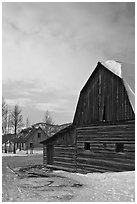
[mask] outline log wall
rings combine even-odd
[[[76,161],[77,171],[84,172],[93,172],[120,171],[124,171],[135,170],[135,125],[134,121],[129,121],[131,122],[120,123],[122,124],[104,125],[87,127],[77,128],[77,144],[76,148],[77,156]],[[125,146],[123,152],[116,152],[116,143],[121,143]],[[84,147],[84,143],[90,143],[90,150],[85,150]]]
[[[53,157],[53,163],[52,165],[56,167],[59,167],[60,169],[64,169],[66,168],[67,170],[71,170],[75,171],[76,167],[76,162],[75,149],[75,145],[53,145],[54,150]],[[48,166],[47,161],[47,145],[44,145],[43,148],[44,152],[43,150],[43,157],[44,165],[47,166]]]
[[[72,129],[68,131],[60,135],[59,134],[55,140],[51,140],[48,144],[44,144],[43,147],[43,157],[44,165],[49,166],[48,161],[47,149],[48,145],[52,145],[53,147],[53,161],[52,165],[53,167],[57,167],[61,169],[71,170],[75,171],[76,167],[76,156],[75,152],[76,147],[75,142],[75,129]]]
[[[73,145],[66,146],[65,144],[65,146],[63,145],[56,146],[58,145],[54,146],[54,160],[53,165],[58,166],[64,167],[66,168],[75,170],[75,146]]]
[[[124,171],[135,170],[135,124],[133,120],[128,122],[113,124],[105,124],[103,123],[99,125],[94,125],[86,127],[77,128],[76,133],[76,139],[71,143],[66,143],[66,141],[73,141],[71,140],[65,140],[65,135],[52,142],[53,148],[53,161],[52,166],[58,167],[60,169],[71,170],[83,173],[94,172],[118,171]],[[44,165],[47,165],[47,145],[49,144],[44,144],[43,149],[43,157]],[[123,144],[123,152],[116,152],[116,143]],[[90,150],[85,150],[84,143],[90,143]],[[75,134],[73,130],[71,133],[66,133],[72,135],[73,133],[73,139]]]

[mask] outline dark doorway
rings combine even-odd
[[[54,150],[54,146],[52,145],[47,145],[47,164],[52,165],[53,163],[53,158]]]
[[[102,121],[105,122],[106,120],[106,109],[104,104],[103,114]]]
[[[33,147],[33,143],[30,143],[30,149],[34,148]]]
[[[31,144],[30,142],[30,154],[33,154],[33,147],[34,147],[32,142]]]

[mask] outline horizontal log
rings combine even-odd
[[[123,153],[111,152],[111,150],[108,154],[108,151],[105,151],[100,154],[101,153],[96,153],[89,151],[77,151],[77,157],[81,156],[82,157],[91,158],[91,157],[96,158],[100,157],[99,158],[107,157],[105,158],[112,158],[116,157],[121,158],[133,159],[134,161],[135,157],[135,153],[131,154],[132,153]]]
[[[75,149],[54,149],[54,152],[57,153],[67,153],[65,154],[70,153],[74,153],[75,151]]]
[[[54,161],[53,165],[56,165],[62,167],[66,167],[75,169],[75,167],[76,169],[75,164],[62,162],[56,161]]]
[[[75,154],[71,155],[67,155],[59,154],[54,154],[54,158],[56,157],[60,157],[63,158],[61,157],[66,158],[74,159],[75,158]]]
[[[135,146],[124,146],[124,151],[135,152]]]
[[[93,138],[93,139],[96,138],[94,139],[99,138],[121,138],[122,140],[123,137],[128,139],[129,138],[133,138],[134,140],[135,136],[135,132],[133,133],[130,132],[129,134],[128,132],[122,133],[120,132],[116,134],[112,132],[111,133],[103,134],[90,134],[88,135],[83,132],[83,133],[78,135],[77,138],[79,140],[81,140],[83,138],[90,138],[88,139]]]
[[[102,144],[102,146],[98,145],[91,145],[90,148],[90,150],[84,150],[84,146],[79,146],[77,147],[77,151],[82,151],[83,148],[83,151],[89,151],[96,152],[94,151],[103,152],[108,152],[109,153],[111,151],[116,152],[116,148],[115,145],[111,146],[112,145],[108,145],[104,148]],[[124,152],[135,152],[135,146],[133,145],[129,146],[124,146]]]
[[[76,154],[73,152],[66,152],[68,153],[64,152],[54,152],[54,155],[57,155],[65,157],[72,157]]]
[[[81,174],[94,173],[90,170],[86,170],[79,168],[77,168],[76,172]],[[103,172],[102,171],[102,173],[103,173]]]
[[[79,163],[77,163],[77,168],[80,169],[87,171],[85,170],[87,170],[91,172],[102,172],[103,173],[107,171],[111,172],[118,171],[122,171],[118,169],[120,168],[114,167],[106,167],[99,165],[89,165],[84,163],[83,165]]]
[[[67,153],[65,154],[70,153],[74,153],[75,151],[75,149],[67,149],[69,150],[63,149],[54,149],[54,152],[63,153]]]
[[[85,155],[81,154],[83,155],[77,155],[77,159],[80,158],[91,160],[92,158],[98,160],[111,160],[109,161],[113,160],[116,161],[125,162],[125,161],[129,163],[134,163],[135,159],[135,155],[134,157],[127,157],[123,155],[123,157],[120,157],[122,156],[117,154],[113,155],[115,154],[101,156],[98,154],[97,154],[93,156],[90,155],[90,158],[89,155]]]
[[[93,152],[91,153],[100,152],[110,154],[111,152],[115,153],[119,153],[117,152],[116,152],[114,147],[109,148],[109,147],[102,149],[104,148],[92,148],[91,146],[90,150],[85,150],[84,147],[77,147],[77,151],[76,152],[78,153],[83,152],[81,153],[86,153]],[[125,153],[129,151],[129,152],[133,151],[134,153],[134,149],[130,149],[132,150],[125,148],[124,147],[124,151]]]
[[[109,128],[115,128],[113,127],[117,128],[122,127],[128,128],[126,127],[134,127],[135,125],[135,121],[130,121],[132,122],[125,122],[120,124],[120,122],[116,124],[105,124],[99,125],[99,124],[95,126],[94,124],[90,126],[80,127],[76,129],[77,132],[84,129],[85,130],[86,129],[87,130],[96,129],[100,128],[98,129]]]
[[[105,152],[105,150],[100,153],[96,153],[93,151],[88,150],[86,151],[77,151],[77,156],[81,155],[87,157],[97,157],[95,156],[103,158],[101,157],[114,157],[129,158],[133,158],[131,157],[135,156],[135,152],[131,153],[125,152],[117,152],[113,151],[109,150],[111,151],[106,150]]]
[[[124,149],[124,152],[117,152],[115,150],[111,149],[106,149],[106,150],[106,151],[102,150],[100,149],[93,149],[93,152],[96,153],[100,153],[101,154],[105,152],[105,154],[107,150],[107,154],[108,152],[108,154],[112,152],[116,152],[117,153],[115,154],[126,153],[124,154],[128,153],[130,154],[135,152],[133,151],[135,150],[128,150]]]
[[[93,134],[89,135],[87,135],[83,133],[82,135],[78,135],[77,140],[81,141],[81,140],[85,139],[83,140],[88,139],[86,140],[90,139],[89,140],[92,138],[93,139],[102,138],[106,138],[110,139],[108,138],[112,139],[115,138],[113,139],[117,138],[121,138],[120,139],[124,138],[128,140],[131,139],[135,140],[135,134],[128,133],[130,134],[127,133],[123,134],[125,133],[122,134],[118,133],[120,134],[115,134],[111,133],[111,135],[109,134],[102,135],[104,134],[100,135],[102,134],[99,134],[91,135]]]
[[[103,160],[97,159],[93,159],[93,158],[89,160],[90,159],[83,158],[85,159],[78,157],[77,158],[77,164],[80,163],[83,165],[85,164],[92,165],[98,165],[106,167],[114,167],[114,168],[116,167],[121,168],[121,166],[128,170],[131,169],[135,168],[135,165],[133,161],[133,163],[129,162],[131,163],[127,163],[126,159],[125,162],[126,163],[122,163],[117,161],[112,160],[108,160],[102,159]]]
[[[81,146],[83,146],[85,142],[94,143],[98,143],[96,144],[101,143],[103,144],[104,143],[108,144],[107,143],[111,144],[114,143],[112,144],[119,143],[129,144],[133,144],[136,142],[132,140],[125,140],[115,139],[116,140],[111,139],[113,140],[109,139],[111,140],[105,139],[99,138],[101,139],[95,140],[89,140],[81,141],[77,141],[77,146],[83,145]]]
[[[89,168],[87,167],[88,166],[84,167],[80,165],[78,165],[77,168],[77,172],[80,173],[84,174],[91,173],[104,173],[108,170],[106,170],[99,168],[101,169],[97,169],[94,167]]]
[[[121,130],[117,132],[115,132],[111,130],[109,133],[109,131],[105,133],[94,132],[96,133],[89,132],[89,134],[87,134],[87,133],[83,131],[83,132],[77,134],[77,138],[79,138],[83,136],[87,137],[91,136],[95,137],[100,136],[106,136],[106,135],[110,137],[113,135],[114,135],[118,136],[116,135],[123,136],[124,135],[129,136],[127,135],[132,136],[136,135],[135,134],[135,131],[124,131],[122,132]]]
[[[58,144],[60,145],[54,145],[54,147],[58,147],[67,148],[74,148],[76,146],[74,145],[64,145]]]
[[[136,169],[134,167],[130,167],[128,168],[124,166],[121,165],[117,167],[118,166],[113,167],[115,166],[107,167],[102,167],[101,165],[97,167],[99,168],[95,167],[97,166],[84,164],[83,165],[77,164],[77,168],[80,168],[86,171],[86,170],[90,170],[92,172],[106,172],[110,171],[111,173],[111,171],[115,172],[120,171],[118,172],[123,171],[133,171]]]
[[[54,156],[54,161],[62,161],[68,163],[66,162],[74,163],[74,159],[69,157],[65,158],[67,157],[60,157]]]
[[[66,171],[75,172],[75,168],[73,167],[68,168],[68,167],[61,166],[58,164],[56,165],[46,165],[46,167],[55,169],[62,170]]]
[[[86,137],[90,137],[93,136],[91,137],[103,136],[107,136],[112,137],[110,136],[115,135],[120,137],[124,136],[124,135],[128,137],[129,136],[135,136],[135,131],[130,131],[132,130],[128,131],[125,131],[127,130],[123,131],[120,130],[116,132],[112,130],[110,131],[105,132],[107,133],[101,132],[103,133],[99,132],[94,132],[96,133],[89,132],[89,134],[86,134],[88,133],[84,131],[82,132],[77,134],[77,138],[84,137],[82,136]]]
[[[86,131],[88,130],[84,129],[80,131],[77,132],[77,135],[82,135],[84,133],[86,135],[90,135],[90,134],[94,135],[99,134],[111,134],[109,133],[114,132],[116,134],[120,133],[118,132],[122,133],[126,133],[126,132],[134,134],[135,130],[135,128],[131,128],[127,129],[117,128],[118,129],[114,128],[109,129],[107,128],[103,130],[99,129],[99,126],[98,129],[94,130],[95,131],[90,130]]]
[[[98,126],[98,128],[94,130],[90,129],[89,130],[83,129],[84,130],[77,131],[77,135],[81,135],[83,133],[88,134],[86,135],[93,134],[93,135],[96,134],[94,135],[99,134],[105,134],[113,132],[117,133],[120,132],[126,133],[124,132],[130,132],[134,133],[135,131],[135,125],[134,127],[126,128],[118,127],[120,128],[109,128],[107,127],[103,129],[100,129]]]
[[[61,150],[69,151],[74,149],[75,147],[76,146],[67,147],[66,145],[66,147],[59,145],[60,146],[55,146],[54,149],[58,150],[62,149]]]
[[[128,167],[128,168],[124,166],[120,165],[120,166],[111,167],[113,166],[109,167],[104,167],[100,165],[99,167],[98,165],[98,169],[96,165],[94,166],[95,165],[91,165],[83,164],[83,165],[79,163],[78,165],[77,163],[77,169],[79,169],[89,172],[89,171],[92,172],[103,172],[101,173],[106,172],[112,172],[110,171],[114,172],[129,171],[133,171],[136,169],[133,167]]]

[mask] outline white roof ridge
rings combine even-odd
[[[134,80],[135,76],[134,72],[135,68],[135,64],[131,63],[129,63],[113,60],[109,60],[105,61],[102,61],[101,64],[107,69],[112,72],[123,80],[124,82],[125,87],[127,91],[128,97],[130,101],[131,105],[133,109],[134,112],[135,110],[135,99],[134,84],[135,84]]]
[[[103,61],[100,63],[112,72],[121,78],[122,78],[122,74],[121,65],[120,63],[114,60],[109,60],[105,61],[103,63]]]

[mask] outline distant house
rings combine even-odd
[[[58,132],[62,129],[63,129],[68,126],[72,124],[71,123],[61,124],[62,125],[49,124],[44,122],[40,122],[32,125],[36,128],[39,127],[41,127],[48,136],[49,137],[50,137]]]
[[[14,146],[17,140],[17,137],[13,134],[4,134],[6,135],[2,135],[2,151],[6,153],[9,152],[13,152],[14,150]]]
[[[105,62],[99,62],[81,91],[80,94],[72,125],[69,126],[42,142],[43,146],[43,151],[44,165],[60,169],[64,169],[87,173],[88,172],[123,171],[135,169],[135,97],[134,93],[135,77],[129,64],[120,63],[113,61],[109,61]]]
[[[32,128],[23,129],[18,135],[18,142],[17,140],[18,148],[21,150],[27,150],[25,151],[31,150],[31,151],[35,149],[42,149],[42,144],[40,142],[48,138],[47,134],[43,131],[43,129],[39,127],[35,128],[36,127],[30,127]]]

